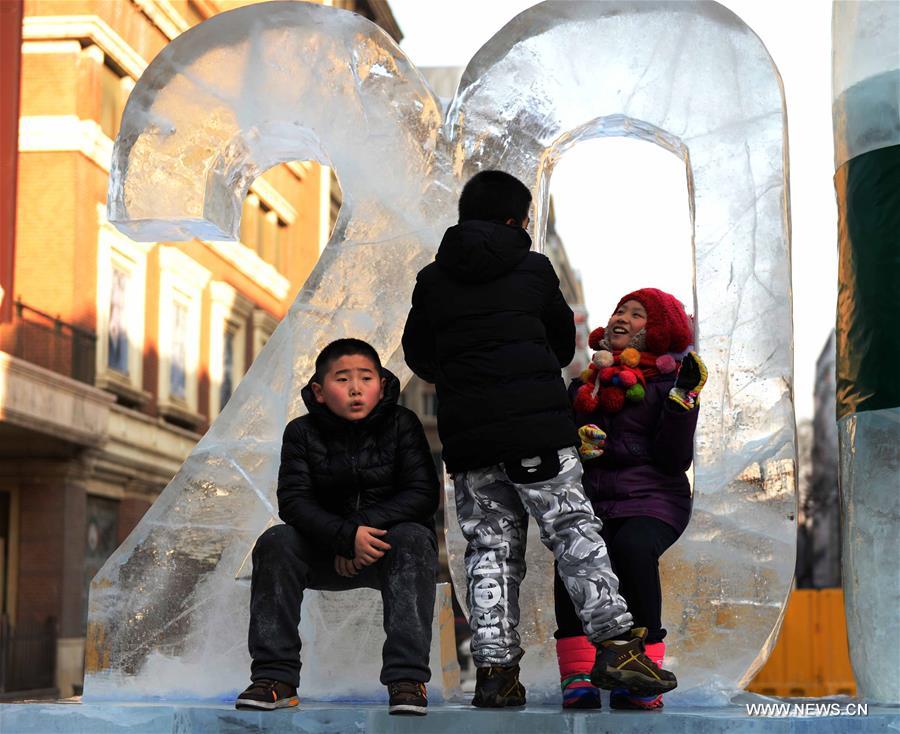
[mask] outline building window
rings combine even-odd
[[[288,240],[288,223],[254,193],[250,193],[244,198],[239,234],[242,244],[255,252],[264,261],[275,267],[280,272],[284,270],[284,261]]]
[[[189,304],[182,302],[174,302],[173,307],[173,321],[170,334],[169,362],[170,366],[169,389],[170,395],[186,401],[186,382],[187,350],[189,336],[188,332]]]
[[[237,376],[234,367],[234,349],[235,336],[234,332],[229,330],[224,335],[224,346],[222,359],[223,365],[220,393],[220,408],[224,407],[232,395]]]
[[[247,341],[247,325],[253,310],[253,304],[245,298],[231,286],[222,282],[211,282],[210,287],[211,313],[211,331],[209,364],[210,384],[210,421],[225,407],[245,372],[245,356]]]
[[[256,309],[253,313],[253,346],[252,355],[254,360],[258,356],[273,333],[278,323],[277,319],[263,309]]]
[[[113,264],[112,271],[108,325],[108,358],[107,363],[109,368],[127,376],[129,372],[128,354],[129,350],[128,339],[128,312],[131,302],[129,295],[131,277],[128,271]]]
[[[117,541],[118,501],[102,497],[86,495],[86,541],[84,563],[82,614],[81,618],[86,625],[88,608],[88,594],[91,581],[118,545]]]
[[[143,390],[143,361],[147,254],[156,244],[134,242],[117,231],[106,221],[104,205],[98,205],[97,318],[96,385],[117,394],[120,401],[128,405],[138,406],[148,401],[151,395]]]
[[[198,378],[200,366],[200,333],[203,291],[210,279],[210,272],[176,247],[162,245],[159,250],[160,284],[159,332],[157,342],[160,346],[159,363],[158,408],[161,415],[179,425],[194,428],[203,423],[205,417],[198,413]]]

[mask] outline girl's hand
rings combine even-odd
[[[606,438],[606,434],[597,426],[593,424],[587,424],[579,428],[578,433],[581,440],[581,444],[578,449],[580,457],[584,461],[597,458],[602,456]]]
[[[676,379],[675,386],[670,390],[668,398],[682,410],[687,411],[692,410],[698,402],[699,395],[705,384],[708,375],[706,366],[698,355],[694,352],[689,352],[683,359]]]

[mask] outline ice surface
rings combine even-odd
[[[839,168],[848,160],[865,152],[900,143],[900,4],[894,0],[871,0],[864,2],[852,1],[834,1],[832,20],[833,72],[833,122],[835,138],[835,169]]]
[[[472,59],[442,130],[438,104],[424,82],[386,35],[364,19],[327,7],[289,3],[257,4],[217,16],[174,40],[152,63],[131,94],[116,147],[110,181],[109,219],[137,239],[229,238],[237,232],[241,200],[254,176],[281,160],[314,159],[335,166],[345,196],[333,237],[292,307],[218,419],[148,514],[92,582],[85,696],[174,696],[184,689],[201,698],[225,697],[246,682],[247,585],[235,578],[256,536],[273,520],[278,450],[283,425],[304,410],[299,395],[318,349],[332,339],[349,334],[370,340],[405,382],[399,342],[416,271],[432,257],[444,227],[453,222],[459,186],[474,170],[499,166],[521,177],[536,191],[535,241],[542,247],[552,166],[575,143],[596,136],[628,135],[657,143],[684,159],[693,217],[700,347],[710,370],[697,442],[695,515],[690,531],[665,558],[666,625],[670,630],[670,660],[680,676],[682,700],[716,704],[748,680],[769,652],[791,584],[796,514],[784,103],[778,73],[761,42],[737,17],[715,3],[545,2],[512,20]],[[550,556],[532,537],[523,597],[524,671],[532,702],[559,695],[554,655]],[[364,696],[381,689],[363,663],[354,635],[327,636],[329,660],[349,672],[344,689]],[[451,516],[448,542],[454,574],[461,572],[459,527]],[[198,685],[199,670],[217,671]],[[308,667],[317,656],[305,650]]]
[[[900,547],[900,407],[850,414],[839,421],[841,507],[842,511],[842,573],[851,659],[860,695],[876,702],[900,704],[900,616],[900,573],[897,568]],[[833,111],[836,170],[856,156],[900,143],[900,2],[834,2],[833,7]],[[855,300],[856,279],[840,284],[849,292],[849,301]],[[853,242],[854,248],[866,248],[867,241]],[[887,225],[872,222],[874,231]],[[868,326],[856,319],[856,328]],[[838,338],[838,344],[850,342]]]
[[[898,611],[900,607],[900,573],[898,569],[900,549],[900,408],[855,413],[839,421],[842,514],[843,518],[842,572],[851,660],[861,696],[880,703],[900,704],[900,643],[898,639]]]

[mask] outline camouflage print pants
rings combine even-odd
[[[517,628],[520,616],[518,600],[519,587],[525,573],[525,554],[528,512],[537,520],[543,544],[553,552],[564,584],[570,595],[588,638],[596,644],[631,628],[632,619],[625,602],[618,592],[618,580],[611,569],[605,544],[600,535],[601,525],[584,493],[581,482],[582,470],[576,449],[559,450],[560,472],[554,477],[531,483],[519,483],[510,479],[504,464],[458,473],[453,477],[457,511],[462,532],[468,543],[465,558],[470,616],[472,654],[477,667],[516,665],[523,653]]]

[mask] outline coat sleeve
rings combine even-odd
[[[651,449],[654,462],[665,474],[680,474],[686,471],[693,461],[694,437],[698,418],[699,406],[689,411],[681,411],[670,408],[666,396],[670,385],[666,384],[665,394],[661,395],[662,407]]]
[[[418,418],[410,411],[400,411],[397,427],[398,433],[394,484],[396,492],[383,502],[365,508],[358,513],[361,524],[385,530],[401,522],[431,523],[439,504],[440,489],[436,471],[424,430]]]
[[[550,261],[546,260],[548,274],[552,281],[549,296],[541,312],[541,318],[544,324],[549,344],[557,358],[561,367],[566,367],[573,359],[575,352],[575,345],[576,331],[573,311],[566,302],[559,287],[559,280]]]
[[[421,283],[417,282],[412,295],[412,306],[406,322],[402,338],[402,344],[406,363],[415,374],[427,382],[434,383],[436,379],[436,348],[434,332],[425,310]]]
[[[277,491],[280,518],[303,535],[338,555],[353,558],[356,532],[359,524],[355,519],[345,518],[330,511],[321,505],[316,496],[309,465],[303,431],[295,420],[287,425],[283,437]]]

